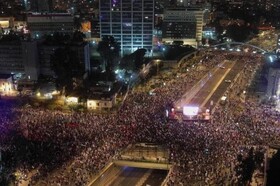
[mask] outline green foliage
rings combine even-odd
[[[74,33],[72,38],[72,42],[77,43],[77,42],[80,43],[84,41],[85,36],[82,32],[78,31],[77,31],[75,32]]]
[[[83,67],[81,63],[80,63],[76,52],[67,47],[64,48],[60,48],[56,49],[54,53],[51,57],[51,67],[54,71],[56,75],[56,80],[57,88],[62,91],[63,87],[65,87],[67,91],[71,90],[73,85],[73,78],[79,76],[81,76],[83,71]]]
[[[232,25],[228,27],[227,32],[228,36],[235,41],[240,42],[242,42],[246,40],[250,33],[250,32],[249,28],[245,26]]]
[[[121,69],[126,69],[127,71],[132,70],[132,71],[136,71],[140,69],[144,63],[144,57],[146,53],[146,49],[138,49],[133,53],[129,55],[124,56],[121,61],[119,67]]]
[[[118,42],[115,40],[113,36],[105,36],[102,38],[102,42],[101,40],[98,45],[97,50],[100,54],[102,60],[105,64],[106,71],[112,71],[119,56],[120,47]]]
[[[7,35],[3,35],[2,38],[0,37],[1,38],[0,41],[1,42],[5,42],[16,41],[20,41],[20,37],[17,35],[12,31],[9,31],[11,32]]]

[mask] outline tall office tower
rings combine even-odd
[[[146,48],[149,52],[152,48],[153,42],[154,14],[154,0],[99,0],[100,20],[100,34],[101,38],[107,35],[112,35],[120,43],[121,49],[121,54],[127,54],[131,53],[140,48]]]

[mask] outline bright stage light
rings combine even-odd
[[[183,109],[183,114],[187,116],[194,116],[198,114],[199,108],[200,107],[194,106],[184,106]]]

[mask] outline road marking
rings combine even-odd
[[[137,186],[142,186],[144,183],[148,178],[151,174],[153,170],[151,169],[149,169],[142,177],[138,182],[136,185]]]
[[[228,61],[224,60],[224,61],[220,63],[216,66],[213,68],[208,72],[195,84],[184,94],[183,95],[180,99],[175,102],[175,107],[181,107],[185,104],[189,103],[192,98],[193,100],[193,98],[201,88],[201,86],[200,86],[203,81],[205,81],[204,85],[211,77],[209,77],[209,72],[210,74],[214,74],[221,68],[219,67],[220,65],[224,66],[224,64]]]
[[[231,68],[228,68],[222,77],[212,90],[208,95],[206,99],[204,101],[200,106],[202,108],[214,93],[218,87],[224,79],[228,73],[229,73],[236,62],[235,60],[230,67]]]

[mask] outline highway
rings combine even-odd
[[[219,68],[212,74],[210,73],[207,75],[211,77],[207,82],[203,82],[205,83],[201,89],[195,95],[190,101],[188,104],[191,105],[197,105],[201,107],[204,107],[205,104],[214,93],[218,86],[224,81],[226,76],[231,70],[235,63],[236,62],[231,62],[227,61]]]
[[[92,184],[90,185],[93,186],[144,186],[148,185],[153,186],[159,186],[164,180],[167,174],[167,171],[165,170],[145,169],[141,168],[128,167],[116,166],[114,165],[110,168]]]
[[[211,70],[203,79],[204,79],[194,86],[195,88],[191,89],[195,92],[187,92],[186,95],[181,98],[177,103],[179,103],[181,107],[181,109],[183,105],[197,106],[201,108],[205,108],[209,109],[211,106],[211,101],[213,105],[213,106],[217,103],[222,96],[225,95],[227,89],[231,84],[239,73],[243,69],[245,64],[243,62],[235,61],[225,61],[221,63],[220,67],[216,67],[216,68]]]
[[[205,108],[210,108],[211,104],[211,101],[213,101],[213,106],[215,106],[215,105],[221,98],[223,96],[226,94],[226,91],[231,84],[232,83],[225,82],[225,80],[230,80],[233,84],[234,82],[234,80],[242,70],[245,66],[245,63],[241,61],[236,61],[234,65],[233,65],[231,69],[226,75],[224,78],[224,79],[216,88],[214,92],[206,102],[204,105]]]

